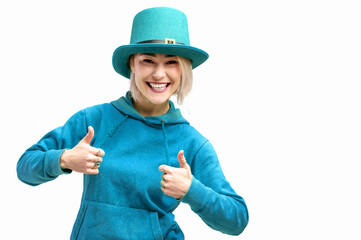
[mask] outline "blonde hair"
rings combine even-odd
[[[181,71],[181,79],[180,84],[178,88],[174,94],[175,95],[177,96],[177,102],[178,104],[182,104],[186,96],[188,95],[192,88],[193,80],[193,75],[191,61],[188,59],[183,57],[177,56],[176,56],[180,65]],[[138,101],[140,97],[141,93],[135,83],[135,74],[131,71],[130,78],[130,90],[132,98],[134,101]],[[128,63],[129,63],[134,60],[134,55],[133,55],[129,57],[129,59]]]

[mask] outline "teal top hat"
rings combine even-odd
[[[129,45],[122,45],[115,50],[113,54],[113,66],[116,72],[127,78],[130,78],[130,70],[128,64],[129,55],[130,56],[136,53],[154,53],[171,55],[184,57],[190,59],[192,63],[192,68],[195,68],[200,65],[208,59],[208,54],[204,51],[195,47],[190,46],[187,18],[184,13],[176,9],[165,7],[157,7],[143,10],[136,15],[133,21],[131,37]]]

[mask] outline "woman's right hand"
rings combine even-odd
[[[99,169],[99,164],[96,163],[102,163],[102,158],[106,153],[101,149],[90,146],[91,141],[94,136],[94,131],[93,127],[89,126],[87,135],[76,145],[73,149],[64,151],[60,158],[60,167],[63,169],[70,169],[77,172],[87,174],[98,174],[99,172],[98,167]]]

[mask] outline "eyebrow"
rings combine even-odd
[[[139,55],[148,55],[153,57],[157,56],[153,53],[142,53]],[[166,55],[166,59],[167,58],[175,57],[175,55]]]

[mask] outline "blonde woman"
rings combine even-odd
[[[130,44],[121,46],[114,51],[113,64],[115,71],[130,80],[130,91],[123,97],[113,102],[86,108],[73,115],[64,125],[48,133],[37,143],[28,149],[19,160],[17,167],[19,179],[25,183],[35,186],[54,179],[63,174],[68,174],[73,171],[84,173],[84,186],[80,209],[70,239],[185,239],[181,229],[175,221],[173,212],[181,202],[189,204],[191,208],[209,227],[227,234],[238,235],[243,231],[248,222],[248,211],[244,200],[232,188],[224,176],[215,151],[210,142],[189,124],[170,100],[171,96],[176,95],[178,102],[182,102],[191,89],[192,83],[192,69],[202,64],[208,58],[208,54],[201,49],[190,46],[187,19],[183,12],[175,9],[162,7],[143,10],[134,17]]]

